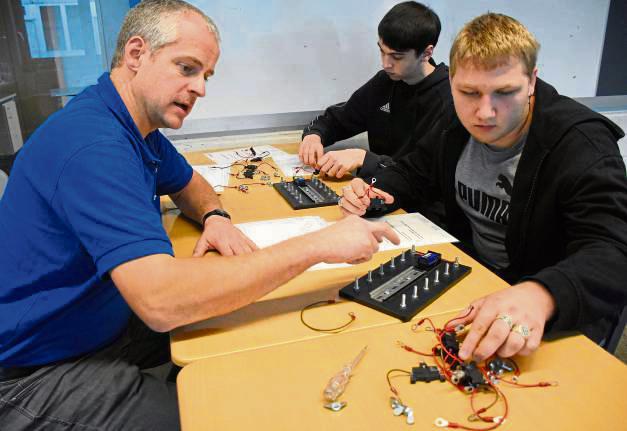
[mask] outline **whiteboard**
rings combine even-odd
[[[377,26],[384,14],[399,1],[383,0],[263,0],[190,0],[214,19],[221,33],[221,55],[216,68],[216,75],[208,81],[206,97],[198,100],[188,120],[193,124],[206,119],[322,110],[329,105],[345,100],[380,69]],[[450,0],[432,0],[425,3],[434,9],[442,21],[442,32],[434,54],[435,61],[448,63],[448,53],[454,37],[465,22],[487,11],[503,13],[513,16],[529,28],[542,45],[538,63],[540,77],[553,85],[563,94],[573,97],[595,96],[610,0],[537,0],[515,1],[477,0],[470,1]]]

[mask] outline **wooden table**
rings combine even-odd
[[[308,311],[307,320],[320,326],[332,326],[344,321],[349,310],[355,312],[357,320],[341,334],[322,334],[312,331],[301,324],[299,318],[301,307],[319,300],[333,298],[339,288],[390,257],[391,252],[377,254],[371,262],[349,268],[306,272],[247,307],[233,313],[173,331],[171,344],[173,360],[184,367],[178,378],[178,392],[182,426],[185,431],[210,429],[229,430],[249,429],[264,430],[379,430],[408,429],[404,418],[393,416],[389,403],[390,392],[384,377],[390,368],[409,369],[423,359],[399,348],[396,343],[399,339],[419,350],[429,350],[434,343],[433,334],[425,331],[415,333],[410,329],[415,321],[405,323],[352,302],[344,302]],[[627,367],[584,337],[579,335],[543,344],[532,357],[517,359],[523,372],[521,382],[558,381],[560,386],[525,389],[501,386],[508,399],[510,411],[504,430],[575,430],[624,429],[627,422]],[[404,402],[415,410],[415,429],[437,429],[433,424],[437,417],[482,428],[484,424],[463,421],[470,413],[468,396],[460,393],[447,383],[434,382],[411,385],[406,377],[392,379]],[[430,246],[449,260],[457,256],[474,269],[469,276],[416,316],[431,316],[438,327],[477,297],[504,288],[508,285],[451,244]],[[339,209],[332,207],[294,212],[271,187],[255,186],[248,195],[226,189],[221,199],[236,223],[294,216],[317,215],[331,221],[340,218]],[[321,392],[327,381],[366,345],[369,351],[356,370],[342,399],[349,405],[338,413],[324,409]],[[189,256],[200,233],[199,228],[175,213],[167,213],[163,222],[172,240],[177,256]],[[191,163],[206,162],[204,155],[189,155]],[[328,184],[338,191],[346,182],[334,180]],[[502,406],[498,405],[492,415],[500,414]]]
[[[465,420],[471,412],[468,395],[460,393],[449,384],[437,382],[411,384],[406,376],[392,378],[393,385],[398,389],[403,402],[414,409],[416,423],[410,428],[403,417],[394,417],[389,404],[390,393],[385,377],[387,370],[394,368],[409,369],[425,359],[401,349],[396,343],[400,340],[419,350],[428,351],[434,344],[433,334],[423,330],[417,333],[411,331],[412,321],[405,324],[389,325],[237,353],[200,360],[185,367],[178,376],[178,392],[182,427],[184,431],[215,429],[220,430],[382,430],[435,429],[434,420],[439,417],[481,428],[489,425]],[[543,388],[515,388],[503,383],[499,386],[507,397],[509,408],[509,418],[500,430],[601,430],[626,429],[627,417],[627,367],[585,337],[578,335],[543,344],[531,357],[516,359],[522,371],[520,382],[557,381],[559,385]],[[342,411],[334,412],[323,408],[322,390],[328,380],[347,363],[367,344],[368,349],[340,399],[349,403]],[[452,315],[448,314],[434,319],[437,326],[441,326]],[[486,414],[495,416],[502,414],[502,403]],[[487,404],[494,398],[478,398],[479,405]]]
[[[306,272],[250,305],[232,313],[172,331],[171,340],[172,361],[181,366],[200,359],[242,351],[319,338],[329,336],[305,327],[300,320],[300,312],[303,307],[318,301],[337,298],[337,291],[360,275],[388,260],[400,251],[380,252],[369,262],[347,268]],[[228,189],[220,196],[224,206],[232,216],[235,223],[277,218],[304,216],[319,216],[329,221],[341,219],[340,210],[336,206],[294,211],[273,188],[266,186],[253,186],[248,194]],[[453,260],[458,256],[463,263],[472,267],[472,273],[420,313],[417,317],[437,314],[461,309],[478,297],[505,288],[507,284],[452,244],[441,244],[427,247],[442,254],[445,259]],[[307,311],[307,320],[319,327],[334,327],[346,322],[348,312],[354,312],[358,318],[346,331],[354,331],[385,325],[398,324],[399,320],[353,302],[343,302]],[[200,228],[175,212],[168,212],[164,217],[164,225],[172,241],[176,256],[183,257],[190,256],[200,233]],[[203,154],[191,154],[186,157],[194,164],[209,161]],[[349,180],[324,180],[338,192]],[[292,145],[286,149],[294,151],[296,147]],[[424,252],[428,248],[418,248]]]

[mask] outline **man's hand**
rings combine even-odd
[[[545,324],[551,317],[555,310],[555,303],[553,297],[546,288],[539,283],[532,281],[526,281],[506,289],[481,298],[471,304],[472,310],[465,318],[453,320],[452,325],[473,323],[460,349],[459,354],[460,359],[465,360],[472,358],[477,361],[482,361],[496,353],[501,357],[510,357],[517,354],[524,355],[529,355],[539,347],[543,333]],[[521,327],[527,327],[529,332],[528,336],[521,334]],[[459,316],[464,316],[469,310],[465,310]]]
[[[364,215],[370,203],[371,199],[377,197],[383,199],[386,204],[390,204],[394,202],[394,197],[391,195],[377,188],[371,187],[360,178],[356,178],[351,181],[350,185],[343,188],[343,194],[339,202],[340,209],[344,215],[354,214],[360,216]]]
[[[361,263],[370,260],[373,254],[378,251],[379,244],[385,238],[396,244],[400,244],[400,239],[396,233],[387,223],[379,222],[370,222],[355,216],[349,216],[326,228],[312,234],[313,245],[318,251],[322,251],[322,260],[326,263]]]
[[[364,162],[366,151],[362,149],[345,149],[347,150],[331,151],[318,158],[316,167],[322,172],[332,177],[341,178],[347,173],[362,166]]]
[[[215,250],[225,256],[246,254],[257,250],[257,246],[237,228],[235,227],[229,219],[217,215],[206,218],[203,232],[194,249],[193,253],[193,257],[201,257],[209,250]]]
[[[299,150],[299,159],[305,164],[316,168],[318,160],[323,156],[323,147],[320,136],[315,134],[311,134],[304,137],[300,145]]]

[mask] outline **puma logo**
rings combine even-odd
[[[498,181],[496,182],[496,186],[503,189],[507,195],[511,197],[513,187],[511,183],[509,182],[508,178],[503,175],[504,174],[499,174],[498,177]]]

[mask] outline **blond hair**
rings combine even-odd
[[[112,69],[121,64],[124,54],[125,45],[133,36],[139,36],[147,43],[153,53],[168,44],[174,42],[176,36],[177,24],[176,20],[166,19],[173,15],[188,12],[196,13],[204,18],[210,31],[214,34],[219,42],[219,32],[214,22],[198,8],[182,0],[143,0],[133,8],[126,15],[119,33],[116,48],[111,64]]]
[[[540,45],[533,35],[520,22],[506,15],[493,13],[487,13],[472,20],[465,25],[455,38],[450,53],[450,76],[455,76],[457,65],[469,65],[483,69],[493,69],[507,63],[511,57],[519,58],[526,69],[526,73],[530,76],[535,68]]]

